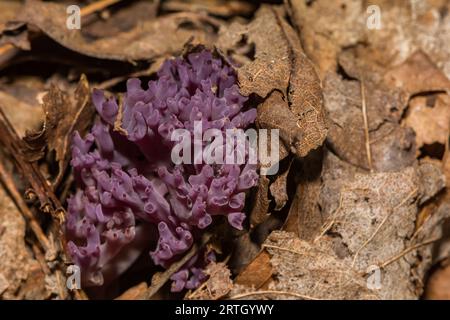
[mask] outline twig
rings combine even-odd
[[[238,294],[227,299],[232,300],[236,300],[255,295],[271,295],[269,294],[278,295],[283,295],[292,296],[303,299],[308,300],[320,300],[322,299],[312,297],[305,295],[300,294],[293,292],[283,291],[269,290],[266,290],[262,291],[257,291]]]
[[[95,2],[88,5],[80,9],[80,13],[81,17],[84,17],[98,11],[105,9],[105,8],[121,1],[122,0],[102,0]]]
[[[293,253],[300,255],[308,255],[307,253],[303,253],[292,249],[281,247],[273,245],[262,244],[262,248],[269,248],[276,249],[281,251],[285,251]]]
[[[339,205],[337,209],[333,212],[331,220],[323,226],[321,233],[315,238],[313,242],[315,243],[327,233],[332,227],[336,221],[337,216],[341,209],[342,209],[343,199],[343,190],[341,190],[340,195]]]
[[[437,237],[430,239],[423,242],[410,247],[404,250],[398,254],[390,258],[384,262],[380,265],[380,268],[384,268],[388,265],[394,262],[407,254],[412,251],[419,248],[420,247],[428,245],[441,239],[441,237]]]
[[[367,114],[366,100],[365,93],[364,81],[362,77],[360,82],[361,84],[361,98],[363,118],[364,122],[365,142],[365,143],[368,165],[371,172],[373,171],[372,160],[370,143],[369,130]]]
[[[408,195],[406,198],[405,198],[398,204],[392,209],[388,211],[386,215],[373,233],[363,244],[356,252],[353,259],[351,267],[353,268],[360,253],[374,238],[378,233],[382,227],[386,222],[393,212],[404,204],[418,191],[418,188],[414,188]]]
[[[6,169],[0,160],[0,179],[3,183],[10,194],[15,203],[17,207],[20,211],[25,219],[29,223],[31,230],[32,230],[43,249],[45,251],[49,250],[50,246],[49,241],[46,236],[37,220],[34,215],[26,204],[16,187],[12,177]]]
[[[47,264],[45,260],[45,258],[40,249],[36,244],[32,244],[32,248],[34,255],[36,259],[40,265],[42,270],[43,270],[44,274],[49,275],[51,274],[51,271]]]
[[[41,210],[45,212],[52,212],[53,209],[57,209],[54,211],[63,211],[62,206],[58,199],[53,192],[47,180],[42,175],[36,163],[32,163],[28,161],[25,158],[22,151],[23,149],[23,142],[20,138],[12,125],[9,121],[1,106],[0,107],[0,141],[9,152],[13,158],[24,177],[30,184],[33,190],[36,194],[41,204]],[[58,212],[55,212],[54,218],[60,218],[60,224],[63,220],[63,217],[58,216]]]
[[[64,220],[64,210],[59,200],[54,193],[49,183],[43,176],[36,162],[29,162],[25,157],[23,153],[23,142],[20,138],[0,106],[0,142],[12,157],[17,168],[33,189],[34,192],[39,199],[41,204],[40,209],[45,212],[52,212],[52,224],[50,234],[52,240],[48,239],[48,244],[43,240],[44,245],[47,250],[45,253],[45,258],[50,257],[49,262],[58,258],[58,264],[59,268],[64,268],[63,258],[60,251],[55,251],[54,239],[58,239],[58,246],[62,247],[63,240],[61,226]],[[63,300],[66,296],[64,277],[61,270],[53,270],[57,279],[59,297]],[[39,234],[38,225],[33,224],[34,231]],[[43,239],[40,234],[40,240]]]

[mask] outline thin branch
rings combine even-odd
[[[104,9],[121,1],[122,0],[101,0],[92,3],[80,9],[80,13],[81,17],[84,17],[91,14]]]
[[[273,245],[262,244],[262,248],[268,248],[277,249],[277,250],[289,252],[300,255],[308,255],[307,253],[303,253],[292,249],[281,247]]]
[[[334,211],[332,215],[332,219],[323,226],[322,229],[321,233],[315,238],[313,242],[315,243],[321,238],[332,228],[335,223],[339,212],[341,211],[343,203],[343,190],[341,190],[340,195],[339,204],[338,208]]]
[[[437,237],[430,239],[423,242],[410,247],[404,250],[398,254],[390,258],[384,262],[380,265],[380,268],[384,268],[388,265],[394,262],[412,251],[413,251],[423,246],[425,246],[437,241],[441,239],[441,237]]]
[[[365,145],[367,157],[368,165],[371,172],[373,171],[372,160],[370,142],[369,132],[369,128],[367,114],[366,100],[365,91],[364,81],[362,77],[361,78],[361,98],[363,118],[364,123],[365,141]]]
[[[244,293],[235,295],[227,299],[232,300],[236,300],[252,296],[259,295],[280,295],[291,296],[306,300],[320,300],[322,299],[312,297],[305,295],[300,294],[293,292],[283,291],[269,290],[266,290],[262,291],[257,291]]]
[[[24,201],[23,198],[17,189],[10,173],[6,169],[0,160],[0,179],[3,183],[7,190],[11,196],[17,207],[29,225],[43,249],[45,251],[49,250],[50,246],[49,240],[47,238],[36,218]]]

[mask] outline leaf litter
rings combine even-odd
[[[220,258],[206,269],[208,280],[199,288],[184,295],[186,299],[407,299],[449,297],[449,276],[450,243],[446,226],[450,218],[450,198],[447,190],[450,174],[449,148],[450,94],[449,5],[446,1],[424,1],[413,7],[407,2],[344,0],[334,2],[291,0],[276,4],[235,1],[168,1],[101,2],[82,6],[82,30],[69,30],[65,27],[66,5],[59,2],[27,1],[23,4],[5,1],[0,12],[0,104],[2,112],[0,120],[2,167],[0,198],[0,249],[5,257],[0,268],[0,297],[4,299],[96,299],[94,292],[68,291],[64,287],[67,261],[61,229],[67,195],[73,188],[69,151],[73,131],[87,132],[93,123],[94,109],[89,98],[93,88],[106,88],[114,93],[123,92],[126,79],[133,75],[150,79],[165,58],[184,54],[202,45],[213,50],[236,69],[241,93],[249,98],[248,104],[257,107],[256,128],[280,130],[280,172],[274,176],[261,176],[246,208],[248,223],[243,232],[229,233],[221,224],[211,231],[222,236],[207,238],[184,257],[184,262],[204,246],[214,246]],[[151,299],[184,298],[168,294],[166,282],[182,265],[177,265],[163,273],[136,262],[128,276],[115,283],[110,299]],[[367,7],[371,4],[380,6],[382,14],[382,28],[373,30],[367,28]],[[59,62],[42,56],[40,42],[59,49]]]

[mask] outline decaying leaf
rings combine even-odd
[[[404,62],[400,65],[389,70],[385,75],[387,82],[393,86],[400,87],[407,91],[412,96],[421,93],[427,92],[450,91],[450,81],[433,63],[430,59],[423,51],[419,50],[413,54]]]
[[[155,19],[159,8],[159,0],[151,0],[149,1],[132,1],[129,5],[124,7],[119,10],[104,10],[101,14],[104,19],[86,19],[82,21],[82,27],[81,32],[86,38],[95,39],[110,37],[113,37],[119,33],[132,30],[137,24],[147,20]]]
[[[316,241],[333,240],[337,255],[359,272],[364,272],[376,265],[382,272],[381,288],[379,292],[381,299],[406,299],[417,298],[423,290],[423,285],[419,283],[413,285],[413,270],[419,265],[424,269],[430,268],[430,261],[425,261],[414,255],[418,253],[416,246],[430,247],[428,242],[433,236],[433,232],[424,232],[426,239],[413,237],[419,204],[431,197],[444,186],[445,181],[439,168],[430,163],[422,164],[418,167],[407,167],[397,172],[375,173],[362,173],[349,166],[342,166],[336,157],[327,154],[324,165],[323,184],[319,202],[322,209],[322,215],[326,217],[325,230],[318,230]],[[435,186],[430,188],[421,187],[428,183]]]
[[[276,280],[271,281],[267,287],[269,293],[262,295],[274,299],[372,299],[378,299],[377,292],[368,289],[364,277],[349,267],[347,263],[338,258],[328,243],[317,246],[297,238],[294,234],[280,231],[275,231],[269,236],[264,245],[270,256],[270,260]],[[251,296],[252,291],[259,292],[253,288],[245,286],[236,286],[231,294],[236,295],[245,293]],[[261,298],[260,294],[254,298]]]
[[[297,30],[301,30],[300,35],[306,53],[312,60],[318,68],[322,80],[326,73],[337,69],[337,57],[342,47],[351,47],[360,41],[366,28],[365,23],[364,7],[362,1],[349,0],[337,1],[318,0],[311,2],[300,0],[290,0],[286,2],[287,10]]]

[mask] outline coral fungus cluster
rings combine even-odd
[[[127,91],[119,105],[114,97],[107,98],[102,90],[94,90],[92,99],[99,116],[91,130],[83,139],[77,132],[73,137],[71,162],[76,179],[77,189],[68,201],[67,221],[65,227],[68,252],[73,261],[81,270],[84,286],[102,286],[108,277],[113,277],[125,271],[150,244],[151,233],[158,232],[150,255],[155,264],[167,268],[190,248],[198,235],[213,222],[213,216],[224,215],[234,228],[241,229],[245,216],[243,211],[247,190],[257,183],[256,165],[246,164],[175,164],[171,159],[171,151],[176,142],[171,139],[175,129],[185,129],[193,134],[194,122],[201,121],[203,131],[213,127],[222,131],[235,128],[244,129],[255,121],[256,109],[243,110],[246,99],[239,93],[235,72],[220,59],[214,58],[211,52],[205,50],[190,54],[185,58],[178,58],[166,61],[157,74],[157,80],[148,81],[148,89],[143,89],[139,79],[130,79],[127,83]],[[172,291],[196,287],[206,278],[199,267],[203,258],[196,256],[172,277]]]

